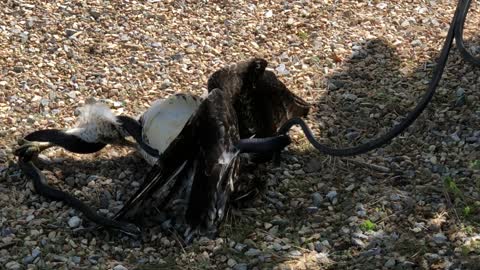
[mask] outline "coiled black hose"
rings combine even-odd
[[[293,125],[299,125],[308,140],[316,149],[325,154],[335,156],[351,156],[361,154],[380,147],[388,143],[394,138],[404,131],[415,121],[428,105],[434,95],[439,82],[442,76],[446,64],[454,37],[458,47],[464,59],[476,66],[480,66],[480,60],[471,55],[464,47],[463,38],[463,29],[467,13],[470,6],[471,0],[460,0],[457,5],[456,11],[450,25],[448,33],[442,49],[440,55],[438,62],[434,70],[432,78],[428,86],[428,89],[414,109],[407,116],[402,122],[395,126],[389,131],[383,135],[366,143],[350,148],[335,148],[322,144],[316,140],[311,130],[302,118],[294,118],[290,119],[280,127],[277,134],[285,135]]]

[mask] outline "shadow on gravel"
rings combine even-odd
[[[287,202],[301,198],[309,203],[291,211],[301,215],[284,227],[292,226],[300,232],[287,237],[288,232],[278,235],[311,247],[334,261],[330,269],[352,269],[361,265],[366,269],[379,269],[383,267],[396,267],[400,269],[439,269],[443,267],[474,267],[479,255],[477,238],[480,212],[480,95],[480,69],[462,61],[457,49],[452,49],[447,66],[436,94],[429,106],[411,127],[387,146],[357,157],[340,159],[325,156],[310,147],[302,135],[297,149],[285,154],[285,167],[302,161],[305,174],[294,175],[286,186],[280,185],[275,190],[284,194],[298,191],[295,197],[288,197]],[[346,59],[339,71],[326,78],[327,93],[310,114],[310,125],[317,129],[317,136],[326,144],[339,147],[355,146],[383,134],[407,115],[425,92],[432,73],[434,58],[425,63],[412,63],[408,55],[398,56],[398,51],[384,40],[374,39],[353,46],[352,59]],[[302,264],[303,258],[282,257],[287,260]],[[467,44],[480,44],[480,40],[476,39]]]
[[[313,150],[304,140],[291,151],[283,153],[282,165],[276,168],[262,169],[268,190],[239,211],[238,217],[227,220],[223,227],[223,236],[242,243],[251,238],[258,240],[254,232],[256,226],[265,226],[264,236],[268,243],[276,242],[277,246],[256,248],[269,251],[270,262],[257,261],[254,265],[269,268],[288,266],[294,269],[351,269],[360,266],[365,269],[380,269],[389,265],[401,269],[439,269],[447,266],[474,269],[479,255],[475,240],[470,247],[467,240],[478,234],[480,191],[480,168],[471,165],[480,160],[479,69],[461,61],[457,50],[452,50],[445,74],[435,97],[427,109],[411,128],[386,147],[355,158],[356,162],[344,159],[326,157]],[[343,67],[325,80],[329,93],[312,109],[310,126],[320,128],[317,134],[326,144],[344,146],[355,145],[382,134],[405,116],[418,101],[418,97],[424,93],[431,75],[432,59],[427,63],[410,63],[408,54],[399,58],[397,50],[381,39],[374,39],[354,46],[351,60],[345,58]],[[90,174],[98,177],[101,186],[95,189],[100,193],[98,203],[102,206],[102,196],[117,196],[118,191],[123,192],[121,200],[126,200],[124,191],[134,192],[133,181],[141,182],[147,165],[139,158],[132,154],[112,159],[105,158],[105,150],[81,160],[73,158],[41,166],[57,174],[58,181],[76,178],[67,190],[88,187]],[[239,262],[252,260],[225,244],[222,248],[227,257],[232,256]],[[287,245],[297,253],[281,251]],[[285,177],[284,168],[296,172]],[[477,39],[470,44],[480,44]],[[196,250],[193,246],[186,251]]]

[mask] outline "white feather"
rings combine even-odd
[[[143,126],[143,130],[142,132],[144,141],[152,147],[158,150],[160,155],[179,134],[187,122],[197,109],[202,100],[197,97],[189,95],[175,95],[166,99],[155,101],[147,111],[142,115],[141,119]]]
[[[88,104],[80,108],[80,114],[77,120],[76,127],[66,131],[66,133],[75,135],[87,142],[92,142],[90,143],[105,141],[109,141],[117,139],[120,137],[119,131],[114,127],[118,125],[116,117],[110,109],[105,104],[99,103],[95,103],[93,104]]]

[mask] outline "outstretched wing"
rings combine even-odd
[[[187,235],[198,232],[202,234],[215,231],[217,225],[223,218],[226,202],[238,173],[238,151],[234,148],[239,139],[237,119],[234,109],[226,93],[218,89],[212,91],[193,114],[181,131],[161,155],[158,162],[147,176],[141,187],[118,214],[118,218],[135,215],[139,210],[148,207],[156,207],[163,210],[175,212],[177,222],[183,222],[187,231]],[[183,206],[178,209],[172,209],[179,204]]]

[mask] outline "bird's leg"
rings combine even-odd
[[[50,142],[29,141],[25,139],[20,139],[18,142],[19,146],[15,151],[15,155],[22,157],[28,160],[30,160],[41,152],[53,146],[54,146],[54,144]]]

